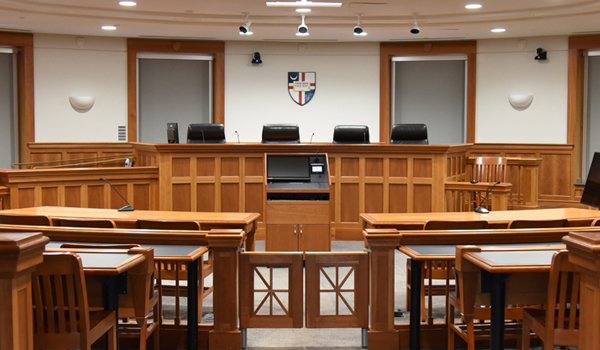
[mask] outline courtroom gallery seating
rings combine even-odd
[[[110,219],[94,219],[72,218],[58,218],[54,220],[54,226],[77,227],[100,228],[116,228],[114,221]]]
[[[44,253],[44,262],[37,266],[32,277],[34,344],[34,349],[91,349],[91,345],[102,336],[108,332],[108,349],[116,349],[116,319],[114,311],[89,311],[86,285],[81,260],[76,254],[66,253]]]
[[[558,220],[514,220],[509,223],[508,228],[511,229],[536,228],[542,228],[561,227],[565,227],[569,226],[567,219],[560,219]]]
[[[39,215],[24,216],[16,215],[12,215],[0,214],[0,224],[24,225],[47,226],[51,226],[51,221],[47,216]]]
[[[390,142],[392,144],[428,144],[428,135],[427,126],[424,124],[394,124],[391,129]]]
[[[333,135],[333,139],[332,143],[337,144],[370,144],[369,127],[365,125],[337,125],[334,129]]]
[[[189,124],[187,132],[187,143],[226,143],[224,128],[224,124],[208,123],[201,123],[197,124]]]
[[[277,143],[296,144],[300,144],[299,127],[297,124],[265,124],[263,126],[261,143]]]
[[[548,297],[546,309],[524,309],[523,316],[522,350],[530,349],[530,331],[536,334],[542,342],[544,349],[552,349],[556,346],[579,346],[579,296],[580,276],[575,265],[568,260],[568,251],[558,251],[553,257],[548,288]]]

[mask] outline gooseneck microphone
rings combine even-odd
[[[236,130],[237,131],[233,131],[235,132],[237,136],[238,144],[240,144],[240,140],[238,131]]]
[[[134,209],[121,193],[113,186],[111,182],[103,178],[100,178],[100,180],[104,181],[109,184],[112,188],[127,204],[128,205],[121,207],[123,208],[118,209],[118,211],[134,211]]]
[[[312,138],[313,140],[314,133],[311,134],[309,145],[310,144],[312,143]]]
[[[205,143],[205,139],[204,132],[203,130],[200,130],[202,135],[202,140],[203,142],[201,143]]]
[[[501,183],[501,181],[498,181],[492,185],[486,192],[485,196],[483,198],[480,202],[478,206],[474,209],[474,212],[481,213],[489,213],[489,210],[485,208],[481,207],[481,206],[491,192],[495,186]]]

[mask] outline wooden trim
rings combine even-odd
[[[27,144],[35,141],[34,98],[33,53],[33,35],[21,33],[0,32],[0,45],[16,47],[17,51],[17,87],[18,121],[18,145],[19,161],[28,161],[29,151],[28,153]]]
[[[215,123],[224,123],[224,81],[225,77],[224,54],[225,42],[164,40],[144,39],[135,39],[129,38],[127,42],[127,102],[128,114],[127,118],[128,124],[128,141],[133,142],[137,141],[137,53],[142,52],[165,53],[180,53],[209,54],[213,56],[213,110],[212,121]]]
[[[455,54],[467,54],[467,103],[466,107],[467,119],[467,126],[466,143],[475,143],[476,80],[477,41],[448,41],[446,42],[402,42],[394,43],[384,42],[380,44],[380,141],[388,143],[389,139],[391,120],[391,60],[393,56],[406,55],[432,55]]]

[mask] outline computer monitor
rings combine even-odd
[[[311,167],[310,169],[309,157],[305,155],[301,156],[289,155],[267,155],[267,180],[272,181],[310,181]]]
[[[178,124],[176,123],[167,123],[167,139],[168,143],[179,143],[179,139]]]
[[[588,172],[588,176],[585,185],[583,194],[581,198],[580,203],[598,208],[600,208],[600,152],[595,152],[592,163]]]

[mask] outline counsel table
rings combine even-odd
[[[147,220],[198,221],[203,230],[214,229],[243,229],[246,233],[246,250],[253,251],[255,244],[254,235],[256,228],[256,221],[261,215],[257,213],[211,212],[190,212],[137,210],[128,212],[119,212],[114,209],[106,209],[63,207],[41,206],[43,207],[37,207],[5,210],[0,213],[4,214],[19,215],[45,215],[52,219],[59,218],[71,218],[110,219],[114,221],[118,228],[135,228],[135,224],[138,219]]]
[[[554,209],[513,210],[501,211],[492,211],[486,214],[471,212],[447,212],[425,213],[364,213],[359,215],[363,223],[363,229],[368,228],[393,228],[402,229],[402,225],[413,224],[424,224],[428,221],[433,220],[456,221],[465,221],[486,220],[489,224],[507,225],[510,221],[517,220],[546,220],[565,219],[569,220],[571,226],[582,226],[577,223],[588,222],[583,226],[587,226],[592,219],[600,218],[600,211],[596,210],[572,208],[558,208]]]

